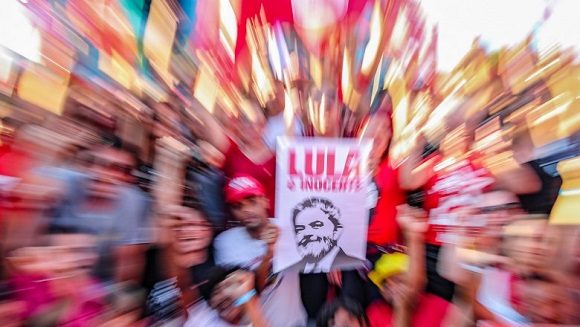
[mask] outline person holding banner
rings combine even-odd
[[[398,243],[401,238],[401,230],[396,220],[397,212],[396,206],[406,203],[406,195],[399,185],[399,170],[392,165],[389,155],[389,150],[391,139],[391,121],[388,106],[389,97],[385,96],[379,110],[370,115],[360,133],[359,137],[374,140],[368,159],[368,170],[372,177],[367,198],[367,205],[369,209],[369,220],[367,234],[367,242],[366,257],[369,263],[374,266],[381,256]],[[342,274],[342,293],[359,301],[365,307],[375,300],[381,298],[379,290],[376,286],[358,273],[350,271]]]
[[[274,254],[274,245],[278,238],[279,232],[278,227],[268,220],[268,210],[269,202],[263,187],[256,179],[248,175],[239,175],[230,180],[225,189],[226,201],[230,204],[232,215],[244,226],[232,228],[220,234],[214,242],[216,264],[227,267],[239,267],[256,272],[256,289],[260,294],[260,299],[266,320],[273,326],[288,327],[305,326],[306,316],[300,300],[300,291],[297,271],[287,270],[276,274],[272,274],[272,261]]]
[[[313,319],[326,302],[328,291],[334,289],[341,298],[350,298],[361,304],[364,308],[372,301],[381,297],[379,290],[365,276],[364,258],[373,265],[386,250],[397,244],[400,232],[396,220],[396,206],[405,203],[405,194],[399,186],[397,169],[392,167],[388,155],[391,132],[388,105],[388,96],[379,109],[369,117],[358,136],[361,140],[343,139],[333,144],[328,138],[324,142],[304,139],[290,146],[288,150],[289,167],[288,175],[284,175],[285,171],[279,172],[279,184],[283,192],[277,197],[286,201],[277,205],[281,209],[286,208],[278,218],[285,218],[293,224],[291,233],[296,242],[296,254],[292,252],[293,242],[288,238],[282,237],[281,248],[286,254],[287,262],[293,262],[296,257],[305,273],[300,276],[302,299],[309,316]],[[360,145],[360,170],[365,177],[360,190],[356,191],[333,188],[319,190],[315,194],[308,188],[309,174],[317,166],[308,160],[310,151],[317,154],[317,164],[323,158],[322,151],[326,148],[326,162],[332,162],[338,165],[333,172],[344,172],[340,156],[346,156],[351,141]],[[301,222],[304,210],[299,210],[309,198],[333,199],[333,205],[321,205],[319,211],[332,213],[335,206],[340,208],[339,227],[323,215],[307,224]],[[349,265],[334,264],[333,258],[343,253],[360,259],[358,265]],[[296,205],[288,206],[289,196],[301,191],[307,197],[296,196],[299,200]],[[280,157],[280,151],[285,149],[278,148],[279,154],[279,169],[287,161],[285,156]],[[304,264],[304,254],[321,260],[310,260],[310,264]],[[309,239],[315,237],[329,242],[310,243]],[[291,187],[285,191],[285,178]],[[372,140],[367,147],[363,141]],[[348,235],[339,238],[341,232]],[[326,226],[334,227],[327,232]],[[303,168],[302,157],[306,160]],[[333,174],[328,174],[327,178],[332,178]],[[344,191],[347,197],[341,198]],[[290,213],[286,218],[283,213]],[[317,212],[313,208],[308,211]],[[322,174],[314,177],[326,176]],[[284,267],[280,259],[280,266]]]

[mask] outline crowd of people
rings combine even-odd
[[[390,158],[391,122],[388,108],[379,108],[366,119],[358,136],[374,140],[368,164],[373,177],[368,189],[369,215],[356,218],[368,223],[366,261],[352,269],[317,272],[304,267],[273,273],[273,260],[280,231],[276,221],[276,137],[288,133],[282,114],[284,104],[282,88],[260,115],[226,127],[204,110],[197,111],[197,125],[187,125],[199,151],[198,163],[184,175],[182,204],[161,204],[137,178],[140,159],[135,148],[115,135],[104,135],[91,144],[76,145],[58,153],[38,145],[38,137],[57,137],[52,134],[39,134],[40,126],[17,126],[11,140],[4,140],[0,161],[2,185],[0,325],[5,326],[325,326],[356,327],[395,326],[523,326],[539,324],[580,325],[578,309],[579,229],[573,226],[561,227],[550,225],[548,217],[562,180],[544,171],[533,156],[533,145],[526,130],[516,126],[511,145],[518,169],[496,172],[486,166],[486,154],[473,148],[474,126],[466,124],[449,134],[434,151],[420,134],[406,160],[397,163]],[[318,256],[331,241],[319,226],[296,222],[295,231],[304,241],[304,256]],[[302,207],[327,213],[326,203],[312,200]],[[302,128],[298,120],[289,134],[300,135]]]

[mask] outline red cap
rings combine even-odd
[[[240,175],[231,179],[227,185],[225,189],[225,195],[227,203],[235,203],[252,196],[265,196],[264,188],[256,179],[248,175]]]

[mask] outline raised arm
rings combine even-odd
[[[399,168],[399,182],[402,189],[410,191],[415,190],[426,184],[429,179],[433,176],[436,159],[432,158],[423,162],[421,154],[426,142],[424,137],[417,137],[416,142],[412,148],[407,158],[404,159]]]
[[[260,265],[256,270],[256,289],[261,292],[265,289],[268,283],[268,280],[272,273],[272,263],[274,252],[274,246],[278,238],[279,234],[279,230],[277,226],[272,224],[268,224],[264,229],[260,237],[267,245],[267,252],[262,261]]]
[[[424,244],[424,233],[426,232],[428,225],[426,218],[426,214],[423,210],[411,207],[407,205],[402,205],[397,207],[398,213],[398,221],[404,233],[407,244],[407,249],[409,257],[409,266],[408,285],[412,295],[417,296],[424,288],[426,280],[426,274]]]
[[[520,195],[527,194],[532,194],[540,191],[542,187],[542,182],[533,169],[529,165],[523,164],[506,170],[504,169],[493,169],[492,167],[488,167],[494,177],[495,177],[498,188],[504,189]]]
[[[427,223],[425,217],[425,212],[419,209],[412,208],[407,205],[398,206],[398,221],[404,232],[407,243],[409,262],[408,274],[405,280],[397,285],[390,285],[394,293],[394,323],[396,327],[410,327],[412,323],[412,316],[415,305],[419,297],[425,286],[426,279],[426,275],[424,245],[424,234],[427,228]]]
[[[255,294],[254,287],[254,275],[252,272],[236,271],[226,279],[225,283],[232,286],[231,290],[230,290],[232,298],[236,299],[235,301],[238,306],[242,307],[254,327],[268,327],[269,325],[265,318],[258,298]]]
[[[230,142],[226,134],[223,126],[219,123],[215,117],[206,110],[194,99],[192,105],[186,112],[190,120],[190,127],[198,137],[208,142],[222,153],[226,153],[229,147]]]

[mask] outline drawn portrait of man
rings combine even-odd
[[[332,202],[326,199],[318,197],[311,197],[304,200],[294,207],[292,214],[297,250],[302,259],[300,263],[301,269],[306,273],[327,272],[335,268],[360,263],[359,259],[349,256],[345,252],[337,243],[340,238],[344,227],[341,222],[341,212]]]

